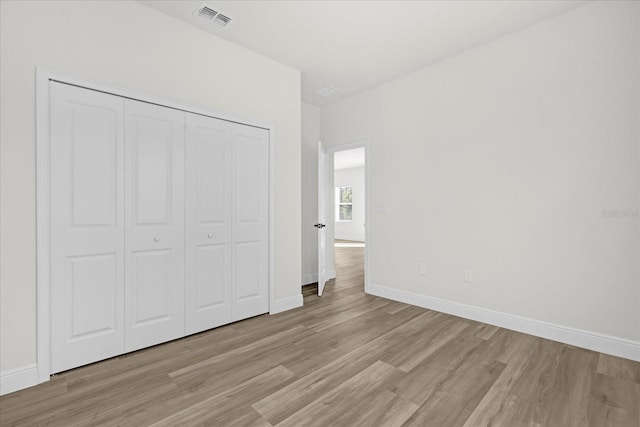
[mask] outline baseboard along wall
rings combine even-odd
[[[4,395],[26,388],[33,386],[38,384],[37,365],[35,364],[31,364],[18,368],[1,372],[0,375],[0,395]]]
[[[364,290],[369,294],[453,315],[464,318],[489,324],[543,338],[611,355],[636,361],[640,361],[640,342],[625,339],[541,321],[518,316],[428,296],[369,283]]]

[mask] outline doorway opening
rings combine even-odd
[[[322,142],[318,142],[318,212],[317,223],[313,225],[317,230],[317,282],[303,287],[304,303],[319,301],[313,295],[322,296],[326,290],[330,299],[342,295],[350,295],[367,292],[369,233],[367,226],[368,210],[368,168],[367,163],[368,149],[366,140],[349,144],[325,148]]]
[[[365,146],[352,148],[335,147],[333,151],[332,173],[333,180],[328,192],[334,203],[328,203],[330,211],[327,216],[333,219],[333,257],[335,273],[334,286],[336,292],[364,292],[365,275],[366,223],[366,173]]]

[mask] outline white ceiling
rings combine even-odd
[[[302,101],[319,106],[374,86],[470,48],[583,4],[586,1],[536,0],[506,0],[392,1],[321,1],[249,1],[209,0],[204,4],[235,19],[226,30],[192,14],[203,3],[199,0],[139,0],[144,4],[285,64],[300,70],[302,74]],[[313,93],[326,84],[342,90],[339,94],[328,98]]]
[[[363,167],[365,164],[365,150],[362,146],[362,148],[334,152],[334,170],[348,169],[350,168]]]

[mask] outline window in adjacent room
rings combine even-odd
[[[336,187],[336,221],[352,221],[352,186],[343,186],[341,187]]]

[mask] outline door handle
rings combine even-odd
[[[326,227],[326,225],[325,224],[317,223],[319,224],[316,224],[313,226],[319,229]]]

